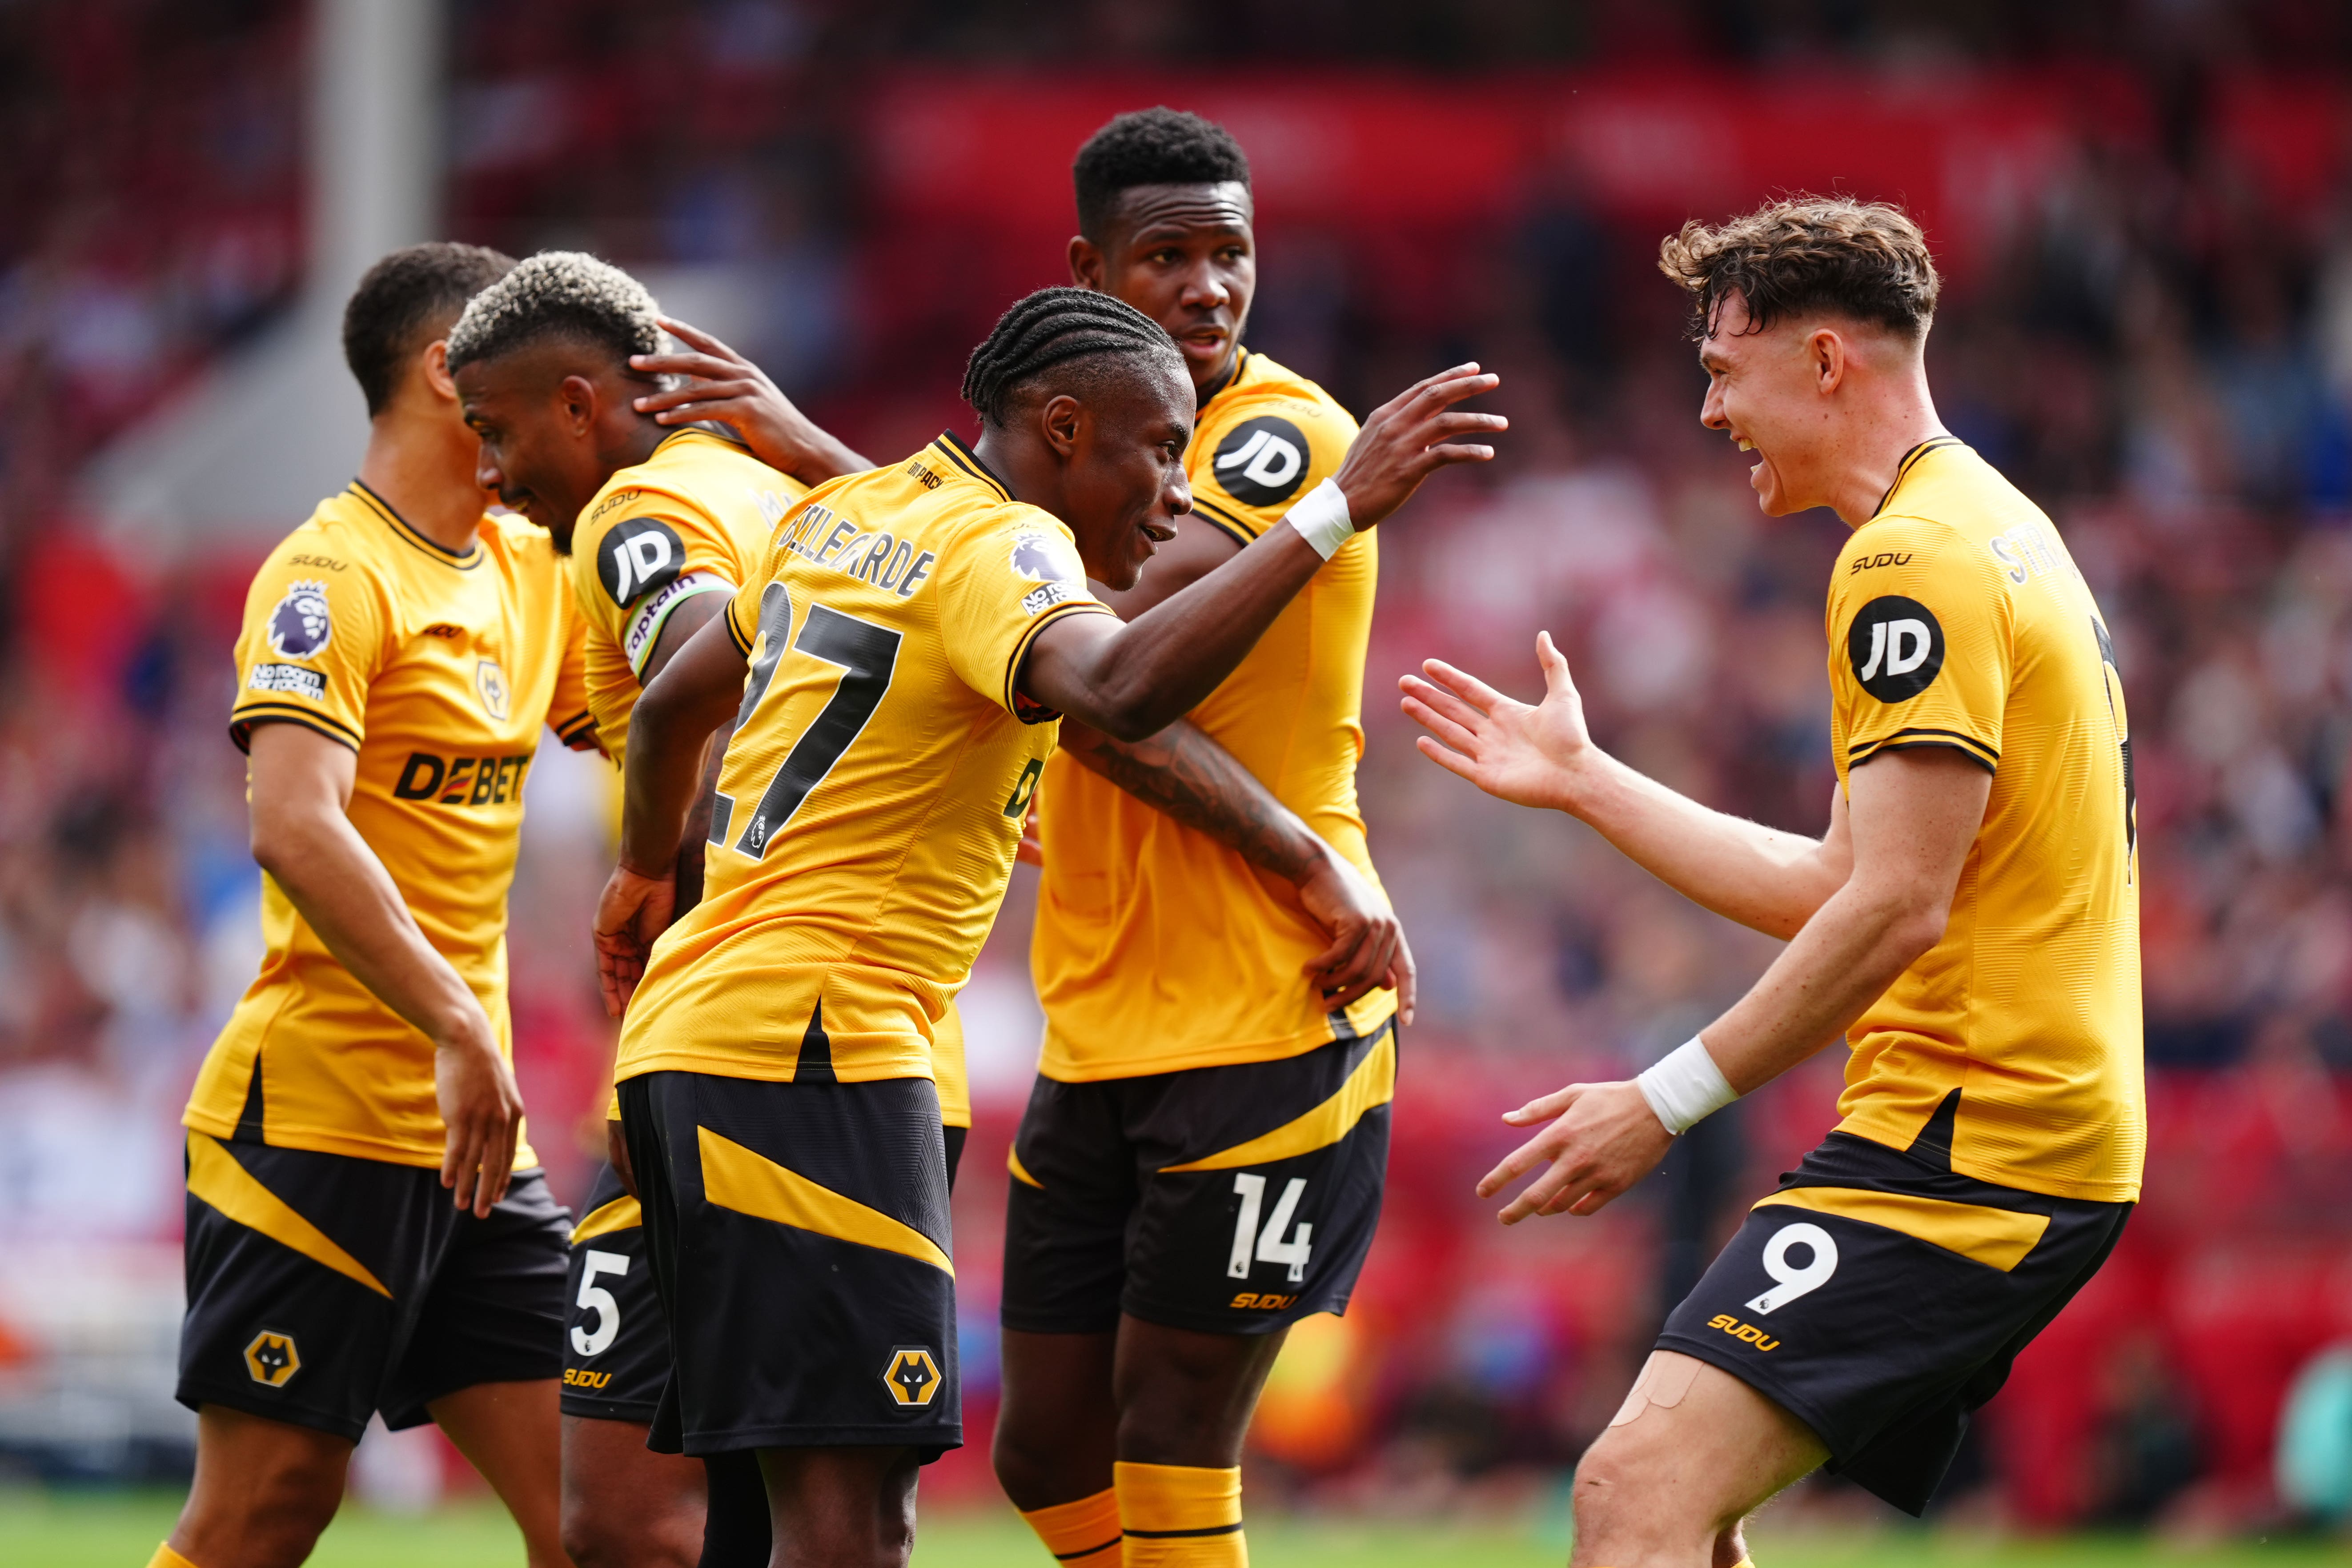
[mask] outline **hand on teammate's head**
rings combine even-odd
[[[761,367],[715,336],[676,318],[662,316],[661,326],[684,348],[630,357],[632,370],[670,380],[662,389],[634,398],[633,408],[668,428],[711,421],[731,427],[761,463],[812,484],[867,465],[808,418],[780,389]]]

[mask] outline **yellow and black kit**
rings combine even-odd
[[[357,481],[277,546],[254,578],[236,652],[238,688],[230,732],[242,748],[255,725],[298,723],[358,752],[349,819],[394,881],[425,938],[473,988],[510,1055],[505,933],[527,774],[545,727],[571,741],[591,731],[579,624],[549,535],[516,516],[486,517],[472,545],[454,554],[419,533]],[[205,1134],[438,1169],[445,1150],[430,1040],[372,994],[334,958],[272,879],[263,879],[264,963],[204,1061],[184,1115],[185,1125]],[[526,1142],[518,1143],[516,1169],[538,1164]]]
[[[1970,1413],[1998,1391],[2014,1357],[2100,1268],[2137,1199],[2145,1140],[2135,825],[2128,724],[2111,639],[2091,595],[2049,518],[1957,439],[1937,437],[1908,452],[1876,514],[1854,531],[1835,565],[1827,616],[1835,758],[1841,783],[1886,752],[1946,747],[1992,773],[1989,800],[1939,942],[1907,969],[1847,1032],[1851,1053],[1838,1129],[1752,1215],[1670,1320],[1658,1346],[1706,1360],[1748,1382],[1814,1429],[1840,1471],[1896,1506],[1919,1513],[1943,1478]]]
[[[475,1384],[557,1378],[569,1212],[555,1203],[541,1172],[520,1173],[487,1218],[456,1209],[436,1170],[189,1132],[185,1246],[188,1304],[181,1338],[176,1398],[193,1410],[212,1404],[356,1440],[377,1411],[394,1430],[427,1423],[429,1403]]]
[[[646,1247],[680,1353],[654,1433],[693,1454],[782,1445],[902,1442],[934,1452],[961,1442],[939,1088],[944,1047],[961,1039],[952,1005],[1003,897],[1026,812],[1058,723],[1016,691],[1021,665],[1041,629],[1066,615],[1110,613],[1089,595],[1071,534],[1055,517],[1018,502],[963,443],[945,435],[902,463],[821,485],[784,521],[761,571],[728,607],[727,625],[750,662],[745,696],[720,773],[701,901],[660,937],[627,1014],[616,1062],[624,1125],[637,1171],[658,1164],[660,1194],[640,1183]],[[791,1332],[778,1330],[779,1291],[790,1298]]]
[[[1344,1312],[1381,1215],[1398,1040],[1392,1016],[1370,1034],[1276,1060],[1074,1083],[1038,1079],[1012,1152],[1002,1302],[1004,1327],[1034,1333],[1088,1333],[1113,1331],[1123,1314],[1194,1331],[1249,1334],[1274,1331],[1314,1312]]]

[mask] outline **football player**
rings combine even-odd
[[[1548,691],[1530,708],[1438,661],[1404,681],[1404,710],[1433,731],[1422,751],[1494,795],[1575,815],[1686,897],[1790,944],[1740,1003],[1635,1080],[1569,1086],[1505,1117],[1542,1131],[1484,1180],[1483,1195],[1538,1172],[1501,1216],[1595,1212],[1657,1164],[1675,1134],[1843,1037],[1851,1049],[1838,1128],[1766,1197],[1670,1319],[1622,1407],[1578,1467],[1575,1563],[1719,1566],[1742,1561],[1741,1520],[1781,1488],[1823,1466],[1916,1515],[1941,1482],[1971,1415],[2000,1388],[2014,1358],[2101,1267],[2138,1197],[2145,1138],[2134,805],[2128,725],[2113,647],[2098,607],[2051,519],[1939,422],[1922,361],[1939,280],[1920,228],[1898,208],[1839,197],[1782,200],[1717,227],[1693,223],[1664,243],[1661,267],[1694,297],[1706,391],[1701,420],[1757,456],[1750,479],[1768,515],[1830,508],[1852,529],[1830,582],[1826,619],[1836,793],[1820,841],[1712,812],[1616,762],[1593,744],[1567,663],[1545,635],[1537,645]]]
[[[761,565],[772,528],[810,484],[869,465],[804,419],[757,372],[716,340],[673,321],[699,372],[731,366],[762,383],[762,437],[784,437],[789,474],[766,466],[729,433],[698,424],[665,425],[658,413],[686,399],[636,360],[662,353],[664,322],[649,292],[626,272],[583,253],[550,252],[531,257],[476,299],[450,335],[449,365],[467,423],[481,438],[484,485],[547,530],[567,559],[585,634],[589,703],[608,752],[625,760],[630,716],[640,689]],[[667,1333],[644,1254],[639,1210],[608,1165],[598,1176],[573,1237],[563,1387],[564,1541],[578,1565],[766,1564],[771,1550],[764,1490],[748,1454],[714,1456],[706,1463],[647,1450],[645,1440],[671,1362]],[[957,1049],[939,1064],[948,1138],[958,1152],[969,1124]],[[690,832],[679,861],[677,906],[689,907],[701,896],[702,834]]]
[[[1013,306],[971,358],[964,388],[983,426],[975,446],[947,434],[900,463],[819,486],[780,531],[762,573],[681,650],[638,701],[626,780],[622,855],[597,916],[608,1000],[627,1013],[617,1067],[627,1150],[677,1359],[654,1426],[656,1444],[695,1453],[758,1449],[781,1536],[815,1561],[902,1563],[910,1546],[917,1467],[962,1439],[947,1201],[929,1041],[992,921],[1062,712],[1130,742],[1160,731],[1206,696],[1332,556],[1442,466],[1491,457],[1491,447],[1449,439],[1503,423],[1454,405],[1496,383],[1469,365],[1428,379],[1376,413],[1320,497],[1184,591],[1125,625],[1090,593],[1087,579],[1127,590],[1191,504],[1183,467],[1198,400],[1177,344],[1150,319],[1098,292],[1044,289]],[[695,794],[701,743],[736,713],[710,823],[706,898],[672,925],[670,867]]]
[[[554,1202],[526,1140],[511,1061],[504,935],[527,774],[544,726],[577,748],[595,745],[570,591],[548,533],[519,517],[485,515],[474,437],[460,418],[443,341],[468,299],[513,265],[493,251],[444,243],[394,252],[364,276],[344,313],[344,349],[372,416],[359,476],[269,553],[247,598],[230,735],[249,756],[253,855],[263,869],[264,964],[205,1060],[187,1108],[186,1307],[176,1396],[200,1413],[196,1479],[158,1565],[226,1568],[300,1563],[338,1508],[352,1449],[374,1413],[394,1429],[436,1421],[508,1503],[535,1566],[558,1568],[558,1344],[570,1215]]]
[[[993,1458],[1002,1485],[1058,1560],[1096,1568],[1128,1563],[1244,1563],[1239,1456],[1258,1394],[1290,1324],[1309,1313],[1344,1310],[1380,1216],[1400,1025],[1412,1005],[1412,961],[1370,861],[1355,791],[1363,671],[1378,574],[1377,535],[1349,539],[1189,717],[1139,742],[1066,719],[1038,792],[1043,873],[1031,958],[1046,1025],[1042,1064],[1015,1142],[1003,1278],[1003,1392]],[[1192,508],[1134,586],[1100,596],[1124,617],[1143,614],[1237,555],[1337,472],[1358,426],[1321,387],[1243,343],[1257,269],[1249,163],[1222,126],[1165,108],[1118,116],[1085,143],[1074,164],[1079,233],[1068,246],[1073,279],[1150,314],[1182,350],[1199,408],[1186,465]]]

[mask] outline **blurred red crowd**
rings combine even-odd
[[[451,231],[515,251],[577,245],[733,303],[744,345],[850,439],[886,456],[958,419],[953,374],[997,305],[1058,273],[1062,222],[1045,177],[1101,114],[1167,99],[1229,113],[1266,171],[1264,278],[1252,341],[1363,408],[1433,365],[1475,356],[1506,373],[1507,459],[1431,489],[1391,531],[1366,706],[1365,814],[1423,967],[1423,1016],[1403,1068],[1391,1210],[1356,1311],[1285,1363],[1261,1435],[1267,1458],[1334,1497],[1434,1496],[1469,1476],[1563,1464],[1607,1415],[1660,1305],[1666,1203],[1502,1233],[1467,1194],[1500,1144],[1494,1112],[1566,1079],[1622,1072],[1686,1036],[1769,960],[1769,947],[1665,896],[1574,824],[1496,806],[1418,759],[1387,695],[1396,674],[1434,653],[1529,694],[1538,626],[1570,651],[1603,744],[1705,800],[1791,828],[1818,829],[1830,798],[1821,600],[1837,523],[1757,517],[1736,454],[1696,426],[1699,385],[1673,290],[1648,268],[1660,230],[1803,179],[1921,202],[1955,270],[1930,356],[1945,417],[2053,512],[2115,626],[2138,763],[2153,1131],[2147,1205],[2109,1272],[2021,1364],[1978,1470],[2033,1520],[2260,1511],[2280,1390],[2305,1356],[2345,1333],[2352,1063],[2352,178],[2343,36],[2291,5],[2247,6],[2237,47],[2185,49],[2016,68],[2031,27],[1906,53],[1879,7],[1863,45],[1817,28],[1786,52],[1655,37],[1622,19],[1558,48],[1561,75],[1505,83],[1532,130],[1475,203],[1439,188],[1459,148],[1365,163],[1345,126],[1396,104],[1390,145],[1485,79],[1411,74],[1409,6],[1364,7],[1379,76],[1318,75],[1305,113],[1270,74],[1290,33],[1260,20],[1230,61],[1187,58],[1150,6],[1089,8],[1057,55],[1023,7],[818,6],[732,0],[674,15],[619,5],[460,4],[453,42]],[[284,302],[299,279],[301,7],[287,0],[16,5],[0,14],[0,118],[24,153],[0,174],[16,224],[0,245],[0,546],[15,607],[0,691],[0,1102],[30,1134],[0,1158],[0,1234],[173,1233],[177,1096],[257,954],[238,758],[226,742],[227,658],[247,558],[158,563],[84,526],[69,482],[91,450]],[[576,915],[601,871],[603,805],[583,782],[534,810],[514,936],[519,1057],[541,1128],[596,1116],[606,1039]],[[1832,126],[1791,173],[1742,139],[1740,103],[1787,120],[1764,71],[1828,70],[1920,142],[1843,171]],[[1715,1234],[1830,1121],[1831,1063],[1746,1107],[1743,1150],[1708,1190]],[[1003,1088],[984,1111],[961,1205],[971,1375],[985,1406]],[[926,174],[919,151],[992,102],[1031,116]],[[2046,25],[2080,43],[2115,6],[2059,5]],[[940,71],[956,39],[1024,75]],[[543,1131],[574,1194],[589,1156]],[[1024,944],[1009,928],[988,958],[1002,980]],[[1501,37],[1544,8],[1494,5]],[[1171,59],[1250,74],[1154,76]],[[1731,174],[1708,134],[1745,149]]]

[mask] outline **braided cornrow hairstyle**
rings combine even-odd
[[[1095,374],[1074,362],[1159,356],[1181,376],[1184,363],[1173,340],[1158,323],[1119,300],[1091,289],[1055,286],[1034,291],[1010,307],[969,359],[961,394],[987,425],[1002,428],[1009,422],[1022,390],[1060,365],[1070,367],[1083,387],[1097,384]]]

